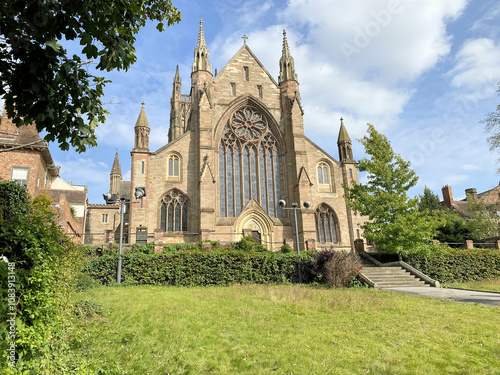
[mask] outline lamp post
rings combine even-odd
[[[119,256],[118,260],[117,277],[117,283],[120,284],[121,282],[122,256],[123,234],[123,229],[124,213],[125,205],[127,198],[126,196],[122,196],[121,198],[120,196],[120,228],[119,249]]]
[[[295,239],[297,254],[300,255],[300,248],[298,231],[297,214],[297,209],[304,209],[302,208],[298,207],[298,203],[294,202],[291,203],[291,207],[289,208],[285,207],[286,205],[286,201],[281,199],[278,203],[281,208],[284,209],[293,210],[294,212],[295,237]],[[300,267],[299,263],[298,270],[299,283],[302,283],[302,276]],[[303,204],[305,209],[308,209],[311,205],[310,201],[305,201]]]
[[[138,203],[136,202],[130,202],[130,200],[124,195],[120,197],[120,226],[119,249],[119,254],[117,272],[117,283],[120,284],[121,282],[122,258],[123,236],[124,215],[125,207],[125,203]],[[136,187],[135,190],[134,195],[137,199],[141,199],[146,196],[146,191],[145,187]],[[107,204],[111,204],[116,203],[117,195],[108,193],[106,194],[102,194]]]

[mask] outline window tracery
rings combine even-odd
[[[258,110],[248,106],[235,112],[224,128],[219,148],[219,176],[220,216],[225,217],[233,217],[238,216],[242,209],[253,197],[271,217],[281,217],[281,209],[277,203],[281,198],[280,191],[280,177],[278,149],[276,139],[269,129],[267,120]]]
[[[162,199],[161,212],[161,221],[160,226],[163,231],[170,232],[187,232],[188,206],[188,200],[185,195],[176,189],[173,189],[166,194]]]
[[[315,214],[317,241],[320,243],[324,243],[331,242],[335,243],[339,242],[337,232],[337,224],[336,215],[332,208],[327,205],[323,203],[316,209]]]

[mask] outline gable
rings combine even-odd
[[[277,83],[245,43],[238,51],[215,77],[213,81],[214,85],[222,85],[226,84],[227,89],[230,90],[230,83],[235,83],[236,87],[235,95],[237,96],[250,94],[256,97],[260,97],[256,86],[261,86],[263,91],[275,90],[279,90]],[[245,74],[245,67],[247,70],[247,74]]]

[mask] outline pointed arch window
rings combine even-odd
[[[327,185],[330,183],[329,174],[329,169],[327,164],[323,162],[318,164],[317,170],[318,174],[318,183],[321,185]]]
[[[186,196],[177,189],[173,189],[162,198],[161,205],[161,221],[160,226],[163,231],[168,232],[187,232],[188,212],[188,200]]]
[[[338,226],[337,222],[336,215],[332,208],[326,204],[323,203],[316,209],[315,214],[316,227],[317,241],[320,243],[336,243],[340,242],[338,234]]]
[[[266,118],[255,108],[248,106],[235,112],[224,129],[219,147],[219,183],[220,217],[236,217],[251,199],[255,199],[271,217],[281,217],[281,209],[278,204],[281,197],[280,172],[278,148],[276,139],[269,129]]]
[[[178,156],[176,155],[170,155],[168,158],[168,177],[179,177],[179,170],[180,160]]]

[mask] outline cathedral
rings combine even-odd
[[[299,82],[284,31],[282,55],[279,61],[280,71],[277,83],[243,40],[243,45],[220,72],[213,74],[201,20],[192,66],[191,81],[186,94],[182,94],[183,87],[178,67],[173,82],[168,143],[156,151],[149,148],[150,127],[143,102],[135,127],[135,140],[131,155],[131,181],[123,181],[117,152],[110,177],[110,193],[128,197],[131,202],[127,206],[124,230],[126,243],[156,242],[154,244],[192,243],[209,240],[223,243],[237,241],[243,236],[251,235],[269,249],[279,249],[284,242],[294,246],[297,231],[301,250],[325,247],[352,248],[354,241],[363,237],[359,226],[365,219],[346,205],[343,186],[358,180],[357,162],[353,159],[351,140],[341,118],[338,140],[339,158],[335,159],[305,136]],[[113,242],[119,227],[118,204],[89,205],[88,232],[105,232],[104,237],[90,236],[88,243]],[[133,196],[137,187],[145,188],[146,196],[137,201]]]

